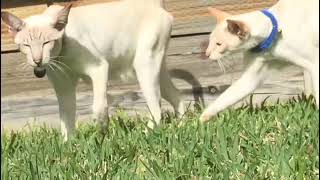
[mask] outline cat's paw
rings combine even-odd
[[[155,123],[151,121],[149,121],[147,125],[149,129],[154,129],[155,127]]]
[[[213,116],[206,113],[202,113],[199,119],[199,120],[201,123],[205,123],[209,121],[210,121],[210,120],[212,117]]]
[[[147,127],[145,127],[145,130],[144,128],[143,133],[147,134],[146,135],[150,133],[150,131],[152,131],[156,126],[154,122],[150,121],[147,123]]]

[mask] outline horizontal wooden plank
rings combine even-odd
[[[176,38],[172,38],[168,51],[167,64],[170,70],[177,69],[183,70],[192,74],[195,78],[199,80],[203,86],[216,85],[224,85],[229,84],[240,76],[243,66],[243,58],[235,56],[231,59],[223,62],[232,67],[226,70],[229,71],[225,74],[220,70],[219,65],[215,62],[201,59],[200,56],[203,51],[200,47],[201,42],[207,39],[208,35],[201,35],[199,36],[195,36]],[[28,68],[25,64],[25,57],[20,53],[1,54],[1,85],[2,97],[35,92],[39,90],[50,89],[51,87],[46,79],[38,79],[34,77],[32,69]],[[278,77],[277,82],[280,81],[283,85],[287,80],[287,76],[299,77],[301,74],[297,69],[290,71],[283,75]],[[130,88],[135,85],[135,82],[119,85],[119,82],[111,82],[111,88],[119,89],[123,85],[123,89]],[[179,87],[190,87],[188,84],[178,79],[176,82]],[[89,89],[87,85],[82,84],[78,89],[85,91]]]
[[[27,123],[34,122],[35,118],[37,123],[44,123],[47,125],[56,127],[59,123],[58,116],[58,108],[56,98],[53,90],[46,79],[41,80],[34,78],[31,70],[18,73],[10,70],[18,63],[10,62],[14,63],[1,71],[1,115],[2,127],[6,129],[16,128],[20,128]],[[226,74],[222,73],[217,64],[213,62],[200,60],[198,53],[189,53],[192,48],[185,46],[188,50],[168,56],[168,66],[170,70],[175,69],[183,70],[192,74],[199,82],[203,88],[205,104],[212,102],[233,82],[239,78],[242,72],[243,59],[233,59],[233,67]],[[269,100],[285,99],[301,93],[303,89],[302,73],[300,69],[294,66],[290,66],[279,72],[270,72],[270,76],[261,87],[255,91],[254,102],[258,103],[268,96],[272,96]],[[111,113],[116,107],[120,106],[126,109],[128,113],[140,113],[147,112],[145,100],[137,83],[125,84],[114,83],[110,86],[108,90],[111,106]],[[77,99],[77,119],[88,121],[91,115],[92,95],[90,86],[83,84],[78,88]],[[186,105],[194,102],[191,85],[180,79],[174,78],[175,85],[183,92]],[[9,60],[7,55],[3,55],[1,63]],[[17,54],[17,59],[12,59],[12,61],[18,60],[21,61],[21,55]],[[179,39],[180,42],[172,42],[175,44],[182,44],[183,40]],[[171,109],[166,102],[164,109]],[[210,87],[214,87],[215,91],[212,92]],[[2,63],[0,67],[4,67]],[[184,49],[182,47],[177,49]]]
[[[38,79],[34,77],[33,70],[28,67],[25,63],[26,61],[24,55],[20,53],[11,53],[7,54],[1,54],[1,75],[2,95],[5,96],[16,94],[23,92],[24,93],[33,91],[39,89],[47,89],[52,87],[49,84],[46,79]],[[172,70],[179,64],[183,64],[188,62],[192,62],[197,63],[199,67],[203,66],[208,67],[209,62],[203,62],[199,61],[200,54],[203,50],[200,49],[200,45],[202,41],[205,41],[208,37],[206,34],[201,36],[195,36],[180,38],[173,38],[170,43],[168,51],[168,65]],[[192,55],[192,57],[187,57],[186,60],[182,57],[185,55]],[[115,82],[110,85],[117,85],[118,82]],[[80,89],[82,89],[87,86],[80,86]],[[176,58],[180,56],[180,60]],[[194,59],[191,58],[194,57]]]
[[[20,129],[29,123],[44,124],[49,127],[59,127],[58,105],[56,98],[52,89],[37,89],[34,87],[32,91],[22,92],[1,98],[1,126],[5,129]],[[191,60],[196,58],[196,55],[182,55],[179,57],[175,56],[170,61],[174,62],[170,68],[179,66],[182,69],[187,69],[190,71],[197,72],[199,80],[203,87],[203,93],[204,103],[207,105],[212,102],[229,86],[231,82],[235,80],[239,77],[240,71],[235,70],[235,72],[223,74],[213,65],[209,66],[205,62],[192,63]],[[285,100],[298,94],[301,93],[303,86],[301,72],[297,67],[288,67],[280,73],[269,73],[273,75],[259,88],[254,92],[254,103],[261,103],[266,97],[271,96],[267,103],[274,102],[278,99]],[[117,84],[109,89],[108,94],[110,105],[110,112],[114,113],[119,106],[125,109],[127,113],[134,115],[137,114],[148,114],[148,111],[145,100],[137,84],[127,85],[121,85]],[[77,92],[77,119],[83,122],[88,122],[91,116],[92,96],[90,89],[83,89]],[[187,84],[175,80],[174,83],[183,93],[186,106],[194,104],[194,100],[192,92]],[[163,101],[164,109],[173,110],[167,103]],[[208,86],[213,86],[218,90],[212,94]],[[1,89],[6,86],[1,85]],[[20,88],[18,85],[16,88]],[[245,101],[248,101],[248,97]],[[202,63],[207,65],[199,64]],[[179,61],[184,63],[179,63]],[[243,102],[237,104],[242,104]]]
[[[47,79],[38,79],[34,77],[32,69],[24,69],[23,64],[26,58],[20,53],[1,54],[1,124],[3,129],[18,129],[22,127],[27,123],[35,122],[39,124],[44,123],[48,126],[57,127],[59,123],[57,102],[52,88]],[[192,36],[172,38],[168,52],[167,64],[170,71],[177,70],[192,74],[202,87],[204,99],[206,104],[213,101],[233,82],[239,78],[243,70],[243,60],[240,55],[233,58],[223,62],[230,64],[231,68],[228,68],[226,73],[223,73],[216,62],[201,59],[200,57],[203,50],[200,47],[201,42],[207,39],[209,35],[201,35],[197,36]],[[279,72],[270,72],[270,76],[260,88],[255,91],[254,102],[259,103],[266,97],[270,95],[272,100],[281,99],[286,99],[302,92],[303,86],[302,73],[299,68],[293,66],[289,66]],[[147,111],[145,100],[136,82],[126,83],[112,82],[108,89],[111,105],[111,113],[118,106],[124,107],[128,113],[146,113]],[[77,91],[77,118],[85,121],[90,120],[92,100],[91,86],[81,83]],[[191,85],[186,82],[194,80],[188,76],[181,76],[185,79],[178,78],[174,72],[173,75],[174,84],[183,92],[186,105],[194,102]],[[172,109],[164,101],[164,109]]]
[[[233,82],[238,79],[243,71],[243,59],[239,55],[224,61],[230,67],[225,74],[220,70],[219,65],[215,62],[201,59],[200,57],[204,50],[200,48],[202,42],[208,39],[208,35],[195,35],[198,34],[209,32],[214,23],[207,13],[205,8],[209,5],[214,5],[221,9],[234,13],[246,12],[250,10],[263,8],[271,5],[276,1],[270,0],[218,0],[211,2],[204,0],[168,0],[167,7],[174,15],[176,19],[174,27],[173,35],[189,35],[179,37],[175,36],[171,40],[168,51],[167,64],[175,84],[184,93],[186,104],[193,102],[192,87],[188,82],[193,81],[195,78],[203,89],[205,102],[207,104],[215,99]],[[25,57],[20,53],[1,53],[1,60],[1,124],[2,128],[19,128],[32,121],[36,118],[38,122],[54,126],[59,125],[58,114],[58,107],[54,92],[46,78],[42,79],[35,78],[32,70],[25,65]],[[261,102],[266,96],[271,95],[271,99],[283,98],[285,99],[294,95],[301,93],[303,88],[302,73],[300,69],[294,66],[289,66],[278,72],[270,73],[270,76],[260,88],[255,91],[255,102]],[[115,81],[110,84],[108,91],[112,109],[119,105],[129,110],[128,112],[143,111],[147,111],[146,104],[144,99],[136,82],[126,83],[120,83]],[[88,119],[91,113],[92,97],[91,86],[81,83],[78,89],[78,119]],[[1,36],[4,37],[1,41],[1,49],[10,50],[15,50],[14,46],[11,42],[10,37],[1,23]],[[23,17],[25,13],[32,13],[38,10],[40,12],[46,7],[42,5],[13,9],[9,11],[16,11],[19,16]],[[86,3],[98,3],[106,0],[94,0],[92,1],[78,1],[79,5],[83,5]],[[193,78],[179,74],[179,72],[192,74]],[[217,90],[212,94],[212,87]],[[166,103],[164,108],[169,108]],[[23,12],[27,9],[30,12]]]
[[[1,101],[1,129],[8,130],[18,130],[28,128],[28,125],[37,125],[56,128],[60,127],[59,113],[58,108],[58,103],[55,97],[52,93],[42,97],[16,98],[9,99],[7,98]],[[130,115],[134,117],[138,114],[144,116],[149,114],[149,112],[144,98],[141,92],[133,90],[132,92],[109,93],[109,99],[111,104],[108,112],[112,115],[120,107],[126,111]],[[91,122],[91,118],[92,94],[85,92],[77,93],[77,123],[84,123]],[[274,91],[270,87],[268,88],[259,88],[253,95],[254,104],[260,105],[268,96],[267,105],[273,103],[279,100],[282,102],[297,95],[298,91],[293,94],[288,94],[287,92],[267,93],[259,93],[262,92]],[[211,94],[206,91],[204,95],[205,104],[207,105],[215,100],[219,96],[221,92],[215,94]],[[192,108],[194,103],[192,94],[188,93],[184,93],[185,106]],[[162,101],[162,111],[172,111],[172,107],[167,102]],[[245,99],[234,106],[239,106],[245,103],[249,104],[249,96]],[[301,87],[302,85],[300,81],[295,84],[296,87]]]
[[[166,0],[166,7],[168,11],[172,13],[175,19],[172,35],[190,34],[197,33],[206,32],[210,32],[214,24],[214,20],[209,15],[207,11],[207,6],[214,6],[218,8],[229,12],[235,14],[251,11],[268,7],[274,4],[278,0],[217,0],[213,1],[201,0],[197,1],[193,0]],[[41,13],[47,6],[43,4],[44,5],[39,5],[20,7],[16,8],[2,9],[13,13],[19,17],[23,18],[31,15]],[[7,29],[3,23],[1,23],[1,52],[16,50],[17,46],[14,45],[12,37],[7,31]],[[96,3],[109,2],[114,0],[81,0],[73,2],[75,6],[79,6],[91,4]]]

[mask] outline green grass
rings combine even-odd
[[[319,179],[319,111],[310,103],[306,101],[292,101],[282,105],[280,104],[268,107],[253,108],[249,106],[225,111],[208,124],[202,125],[198,123],[199,112],[190,112],[182,119],[183,123],[179,125],[171,116],[167,115],[167,122],[149,133],[144,133],[146,118],[130,117],[120,111],[117,116],[113,117],[107,134],[103,135],[95,125],[81,125],[69,142],[63,143],[59,131],[53,129],[37,128],[31,132],[9,133],[2,135],[1,144],[1,179],[30,179],[34,180],[55,179],[167,179],[302,179]]]

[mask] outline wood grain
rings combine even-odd
[[[8,129],[13,129],[20,128],[27,123],[33,122],[35,118],[37,123],[44,123],[48,126],[58,127],[59,122],[58,117],[58,106],[54,92],[50,85],[46,79],[36,79],[33,75],[32,70],[25,70],[17,68],[17,64],[25,61],[24,56],[19,53],[12,53],[8,54],[2,54],[1,69],[1,119],[3,128]],[[212,102],[228,87],[242,75],[244,60],[238,55],[224,63],[232,65],[225,74],[220,70],[217,63],[200,59],[201,50],[199,47],[201,42],[209,37],[205,35],[200,36],[190,36],[177,38],[173,38],[171,41],[168,54],[167,63],[170,70],[177,69],[190,73],[199,81],[204,93],[203,95],[206,104]],[[289,66],[278,72],[270,72],[270,75],[263,85],[254,92],[254,102],[259,103],[268,96],[272,97],[268,100],[273,102],[279,98],[286,99],[301,93],[303,89],[302,71],[298,68],[293,66]],[[137,82],[127,83],[112,82],[108,89],[111,105],[111,112],[114,112],[115,108],[120,106],[127,110],[128,114],[138,112],[143,113],[147,113],[146,103]],[[80,82],[77,92],[77,105],[78,119],[86,121],[90,119],[91,112],[92,98],[91,86]],[[186,105],[194,102],[191,85],[185,82],[191,79],[178,79],[173,76],[174,84],[183,92]],[[164,109],[172,110],[169,105],[163,101]]]
[[[177,70],[191,74],[193,76],[184,76],[177,78],[176,74],[172,74],[174,84],[183,92],[186,105],[194,102],[192,87],[188,82],[193,81],[192,77],[197,80],[202,88],[204,99],[206,104],[213,101],[228,87],[242,75],[244,60],[240,55],[236,55],[229,59],[224,61],[229,67],[226,73],[223,73],[216,62],[201,59],[200,57],[204,50],[200,48],[202,42],[208,40],[208,34],[214,25],[213,19],[207,14],[207,6],[215,6],[220,9],[227,11],[234,14],[246,12],[271,6],[277,0],[217,0],[213,1],[207,0],[166,0],[166,8],[175,16],[175,22],[171,40],[168,51],[167,64],[170,71]],[[27,123],[33,122],[35,118],[37,123],[44,123],[48,126],[58,127],[59,122],[57,101],[52,88],[47,79],[38,79],[34,77],[33,70],[25,67],[25,58],[21,53],[15,52],[17,48],[12,42],[12,37],[8,34],[5,26],[1,23],[1,118],[1,127],[7,129],[15,129],[23,127]],[[270,101],[274,101],[278,99],[285,99],[301,93],[303,89],[303,84],[302,71],[298,68],[294,66],[289,66],[278,72],[270,72],[270,76],[261,87],[254,92],[254,99],[257,104],[268,96],[271,96]],[[111,100],[111,113],[119,105],[127,109],[129,113],[142,112],[147,112],[146,104],[137,82],[123,83],[112,81],[108,89],[108,93]],[[83,120],[88,120],[91,113],[92,97],[91,86],[81,82],[78,87],[77,92],[77,105],[78,119]],[[46,7],[46,5],[35,5],[23,7],[4,9],[11,12],[20,17],[25,17],[33,14],[42,12]],[[80,0],[75,3],[75,7],[88,4],[106,2],[111,0]],[[165,109],[171,109],[166,102],[163,102]]]
[[[175,21],[172,33],[172,35],[184,35],[197,33],[210,32],[214,24],[214,20],[209,15],[207,11],[207,6],[214,6],[222,10],[228,11],[229,13],[236,14],[255,10],[264,8],[269,7],[278,1],[276,0],[216,0],[212,1],[208,0],[166,0],[166,9],[174,15]],[[24,18],[31,15],[41,13],[46,7],[45,3],[41,5],[37,5],[5,9],[1,9],[10,12],[21,18]],[[17,50],[17,46],[14,45],[12,36],[8,32],[6,27],[1,21],[1,52],[5,52]],[[97,3],[109,2],[115,0],[79,0],[73,2],[74,6],[80,6],[92,4]],[[66,4],[64,3],[58,3],[61,4]]]

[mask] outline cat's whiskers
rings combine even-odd
[[[63,73],[66,73],[64,69],[58,64],[53,61],[50,61],[50,64],[57,69]]]
[[[72,71],[71,68],[64,63],[60,61],[53,59],[50,60],[53,61],[55,63],[57,63],[63,66],[69,70]]]
[[[54,74],[57,72],[54,67],[55,67],[52,63],[50,56],[49,59],[50,60],[48,64],[47,65]]]
[[[222,66],[220,59],[216,60],[216,62],[218,65],[221,71],[225,73],[223,70],[224,68]],[[211,64],[215,63],[215,61],[210,61],[210,65]]]
[[[221,61],[221,63],[228,69],[234,70],[233,69],[233,68],[231,64],[229,62],[231,57],[232,60],[232,55],[230,55],[226,58],[222,58]]]
[[[55,73],[56,72],[54,68],[53,68],[51,64],[48,64],[48,66],[52,71],[53,72]]]
[[[227,71],[225,63],[224,65],[223,59],[220,59],[220,62],[223,68],[224,75]]]
[[[220,68],[225,75],[226,71],[224,65],[221,61],[221,59],[217,59],[217,62]]]
[[[58,64],[63,66],[69,70],[72,71],[72,69],[67,65],[61,61],[58,60],[58,59],[66,57],[64,56],[52,56],[48,58],[51,60],[49,61],[53,61],[57,64],[58,62]]]
[[[234,79],[234,75],[235,71],[232,65],[231,64],[230,62],[228,65],[231,70],[230,77],[230,84],[233,84]],[[234,55],[233,53],[230,57],[230,61],[233,62],[234,62]],[[225,62],[227,62],[226,60]]]
[[[50,61],[50,66],[51,64],[53,68],[54,67],[60,71],[62,73],[64,73],[62,74],[70,80],[69,74],[66,72],[65,71],[63,68],[53,61]]]
[[[64,58],[66,56],[51,56],[50,58],[52,59],[59,58]]]
[[[64,56],[50,56],[54,58],[57,57],[66,57]]]
[[[21,62],[23,63],[19,64],[17,68],[18,68],[22,67],[20,68],[25,71],[28,70],[29,66],[30,68],[29,64],[25,63],[27,62]]]
[[[23,62],[19,64],[18,63],[17,68],[23,66],[24,66],[25,62]]]
[[[26,71],[30,69],[31,69],[31,67],[28,63],[24,63],[23,67],[21,68]]]
[[[26,63],[23,67],[23,70],[27,71],[28,70],[32,68],[27,64]]]

